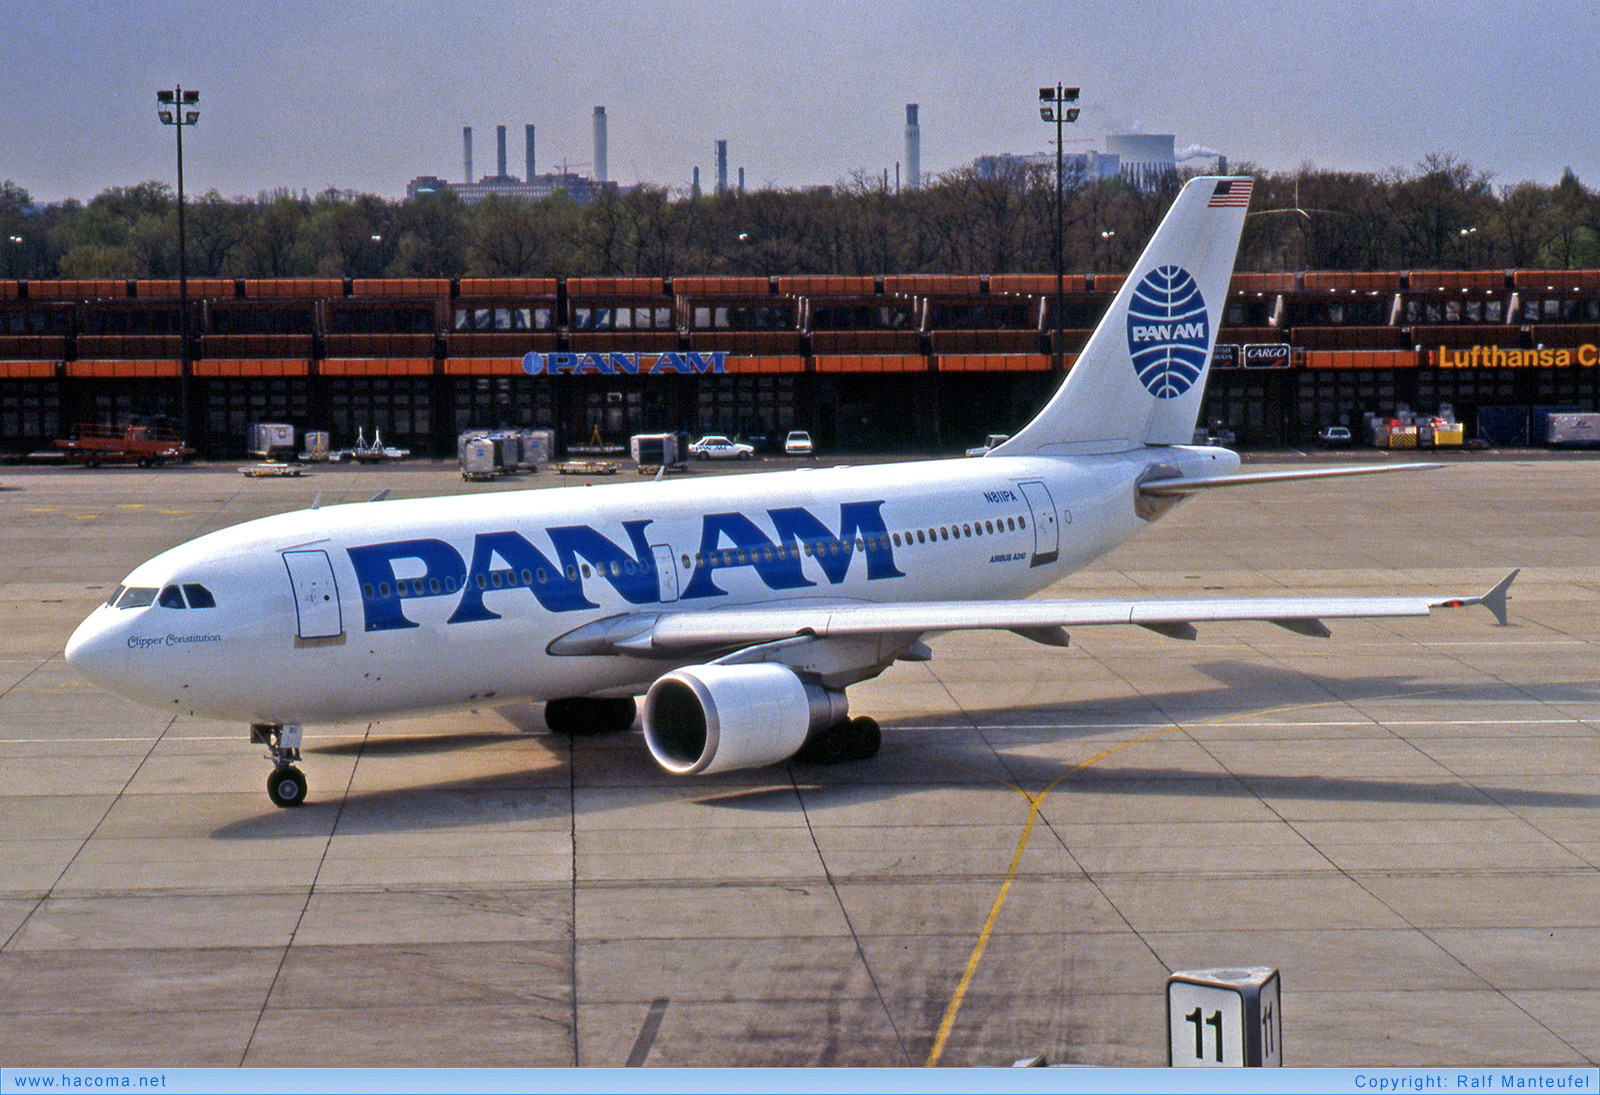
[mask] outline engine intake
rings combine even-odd
[[[704,774],[773,764],[793,756],[813,733],[846,719],[848,709],[845,694],[806,680],[787,666],[764,663],[728,666],[716,665],[686,666],[662,676],[651,687],[644,701],[642,719],[647,745],[659,765],[678,775]]]

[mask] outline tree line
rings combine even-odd
[[[468,207],[446,191],[409,201],[337,191],[227,199],[213,191],[188,201],[185,211],[189,276],[232,278],[333,277],[537,277],[1053,272],[1057,190],[1053,168],[1018,162],[992,173],[962,167],[913,190],[893,191],[885,179],[861,173],[825,187],[700,195],[650,185],[608,190],[582,206],[564,194],[533,202],[494,198]],[[1245,271],[1600,267],[1600,196],[1568,170],[1556,184],[1495,185],[1492,176],[1450,156],[1435,155],[1410,168],[1375,174],[1303,168],[1288,174],[1241,169],[1257,179],[1237,269]],[[37,205],[22,186],[0,182],[0,276],[8,278],[172,278],[178,274],[177,212],[173,189],[158,180],[109,189],[90,200]],[[1069,172],[1062,185],[1063,248],[1069,273],[1128,269],[1183,181],[1177,174],[1101,180]]]

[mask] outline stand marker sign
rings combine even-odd
[[[1282,1067],[1280,988],[1277,969],[1266,967],[1177,971],[1170,976],[1167,985],[1167,1014],[1169,1065],[1207,1067]]]

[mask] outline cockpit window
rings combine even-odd
[[[126,587],[119,584],[111,593],[107,598],[105,602],[106,606],[113,606],[124,591]]]
[[[165,608],[182,609],[186,607],[182,594],[176,585],[169,585],[162,589],[157,600],[158,605]]]
[[[149,607],[155,600],[159,591],[154,587],[126,587],[116,602],[116,607],[123,610]]]
[[[190,607],[196,609],[207,609],[216,607],[216,603],[210,591],[203,585],[186,582],[183,586]]]

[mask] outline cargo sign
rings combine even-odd
[[[603,375],[630,375],[668,373],[689,374],[726,373],[726,352],[716,351],[705,353],[690,351],[686,352],[651,352],[643,353],[583,352],[527,353],[523,359],[523,371],[531,376],[585,373]]]
[[[1274,344],[1246,344],[1242,347],[1244,368],[1288,368],[1291,362],[1291,346],[1285,343]]]
[[[1439,368],[1565,368],[1574,366],[1595,367],[1600,364],[1600,348],[1592,343],[1569,349],[1540,348],[1536,349],[1511,349],[1481,345],[1462,349],[1454,349],[1442,346],[1433,354],[1433,364]]]

